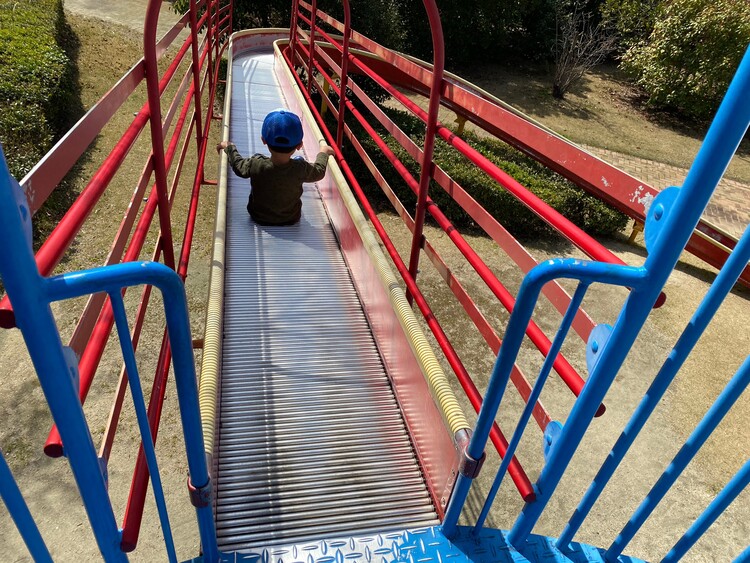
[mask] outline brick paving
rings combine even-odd
[[[735,237],[739,238],[750,223],[750,185],[735,180],[723,179],[717,188],[703,215],[704,219]],[[682,168],[631,156],[609,150],[583,145],[585,149],[629,174],[636,177],[655,188],[660,189],[673,185],[680,186],[684,180],[688,170]]]

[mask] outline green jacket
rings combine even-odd
[[[324,178],[329,156],[324,153],[319,153],[314,163],[309,163],[300,157],[291,159],[288,164],[279,166],[272,163],[269,157],[257,154],[249,158],[243,158],[234,145],[230,145],[225,149],[230,166],[239,177],[250,178],[252,187],[247,207],[248,211],[254,220],[260,224],[280,225],[296,223],[300,219],[302,203],[303,182],[314,182]]]

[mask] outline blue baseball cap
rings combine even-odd
[[[265,117],[262,127],[261,134],[265,142],[272,147],[287,148],[293,148],[301,143],[303,136],[303,131],[300,119],[296,114],[283,109],[279,109],[271,112]]]

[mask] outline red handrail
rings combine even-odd
[[[147,96],[150,109],[149,119],[152,144],[152,158],[158,202],[158,211],[163,243],[163,252],[165,264],[171,268],[175,268],[174,248],[172,239],[170,209],[168,204],[166,171],[164,149],[164,142],[161,119],[161,93],[159,87],[159,76],[156,51],[156,30],[161,4],[161,0],[149,0],[144,23],[144,55]]]
[[[100,301],[103,306],[79,363],[80,381],[79,397],[83,404],[89,391],[114,322],[111,308],[108,302]],[[125,255],[121,261],[132,261],[138,259],[150,227],[158,203],[157,186],[154,186],[139,220]],[[191,84],[167,152],[165,169],[171,166],[193,93]],[[160,91],[164,91],[176,72],[190,45],[190,37],[185,41],[160,81]],[[62,455],[63,447],[57,430],[53,427],[44,446],[45,454],[55,457]],[[147,102],[127,133],[134,133],[136,124],[142,129],[149,112]],[[110,169],[106,185],[101,186],[102,193],[116,171]],[[105,165],[119,147],[120,142],[105,160]],[[117,153],[119,167],[126,153],[121,156]],[[62,225],[72,211],[69,211],[60,223]],[[170,196],[174,197],[174,185]],[[180,158],[180,168],[184,155]],[[89,185],[95,184],[93,178]],[[161,131],[161,121],[159,120],[159,128]],[[95,311],[86,309],[91,313]],[[130,144],[134,143],[134,138]]]
[[[142,445],[139,450],[133,474],[130,491],[123,520],[121,548],[127,552],[135,549],[139,536],[149,479],[149,474],[144,451]],[[177,271],[184,282],[187,276],[190,254],[201,188],[204,182],[204,167],[213,113],[213,102],[215,95],[215,89],[209,92],[209,99],[205,129],[200,140],[198,166],[194,180],[187,220]],[[156,442],[165,394],[171,356],[168,338],[165,329],[160,355],[148,408],[149,422],[153,439]],[[218,64],[214,69],[214,85],[218,83]],[[195,74],[200,73],[200,66],[195,69]],[[188,95],[187,100],[192,96]]]
[[[409,271],[413,278],[417,276],[420,252],[423,242],[423,230],[428,201],[429,182],[432,176],[433,156],[438,120],[445,59],[443,33],[439,13],[434,0],[422,0],[427,12],[432,37],[433,55],[433,69],[426,123],[426,128],[421,165],[420,178],[418,186],[414,229],[409,262]]]
[[[472,403],[481,406],[481,398],[469,375],[415,282],[410,276],[407,268],[372,207],[353,173],[343,157],[340,146],[333,145],[339,165],[346,176],[354,192],[389,254],[406,285],[434,335],[438,344],[445,354],[448,361]],[[524,500],[531,501],[535,496],[529,480],[515,455],[509,466],[509,474]],[[318,123],[327,138],[328,142],[332,144],[333,138],[298,75],[294,73],[295,79]],[[493,443],[502,457],[507,449],[507,443],[498,426],[496,433],[493,426]],[[290,68],[295,68],[287,53],[283,54]],[[304,50],[303,45],[298,46]]]
[[[515,301],[509,291],[504,287],[474,250],[465,240],[434,202],[425,195],[425,206],[433,217],[497,298],[508,311],[512,311]],[[404,165],[356,108],[348,101],[349,110],[358,120],[362,126],[412,190],[417,194],[419,189],[416,181]],[[585,382],[561,353],[554,360],[553,366],[564,382],[577,397],[582,390]],[[551,348],[551,342],[533,320],[527,328],[527,334],[536,347],[546,356]],[[335,84],[322,68],[318,66],[318,71],[336,89]],[[319,29],[320,35],[333,44],[340,46],[327,34]],[[603,405],[597,413],[601,415],[604,411]],[[301,44],[299,49],[308,50]],[[357,58],[351,55],[356,64]]]

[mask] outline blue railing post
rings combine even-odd
[[[175,380],[186,449],[193,503],[196,509],[204,561],[212,563],[219,561],[219,553],[211,503],[211,484],[205,455],[199,409],[197,384],[187,306],[183,283],[178,274],[163,264],[152,262],[129,262],[89,270],[60,275],[47,280],[47,292],[52,300],[68,299],[102,291],[114,293],[125,287],[144,284],[152,285],[160,290],[163,298],[168,333],[173,356]]]
[[[97,455],[69,369],[55,321],[50,310],[44,279],[39,274],[33,255],[30,238],[30,209],[17,182],[9,175],[2,150],[0,150],[0,238],[3,242],[3,251],[0,257],[0,275],[13,305],[17,324],[22,333],[54,420],[59,429],[70,465],[81,495],[101,553],[107,561],[125,561],[127,557],[119,550],[120,536]]]
[[[658,373],[590,485],[557,542],[558,549],[564,550],[572,540],[574,536],[654,410],[721,304],[736,282],[750,259],[750,227],[748,227],[720,272]]]
[[[633,514],[625,526],[605,554],[606,561],[615,561],[634,536],[674,484],[678,478],[750,383],[750,355],[735,375],[723,390],[716,401],[711,407],[643,501]]]
[[[0,497],[5,504],[11,517],[15,523],[29,552],[36,563],[53,562],[50,554],[42,537],[17,485],[1,451],[0,452]]]
[[[626,301],[615,325],[611,336],[570,414],[561,434],[554,446],[537,482],[537,496],[535,502],[527,504],[507,538],[513,545],[520,546],[531,532],[560,480],[597,409],[634,342],[660,292],[699,220],[713,192],[746,132],[750,120],[750,55],[750,49],[745,55],[680,191],[671,209],[661,208],[658,196],[649,210],[649,216],[662,225],[644,265],[649,282],[633,290]]]

